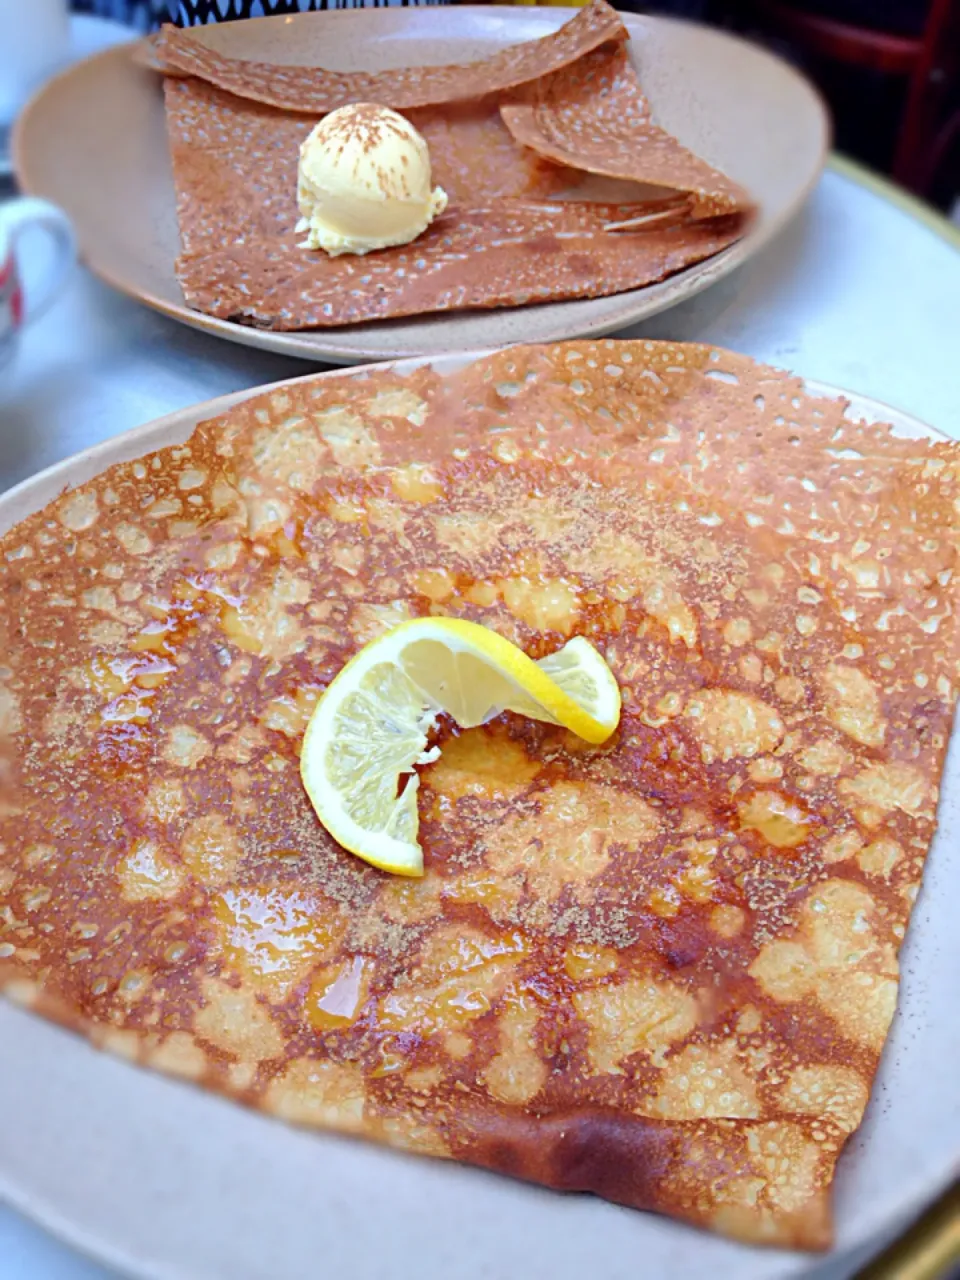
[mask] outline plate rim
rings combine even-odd
[[[667,15],[619,13],[632,39],[652,26],[707,31],[720,42],[745,47],[760,60],[773,64],[808,97],[812,121],[816,120],[819,142],[817,159],[808,176],[776,217],[757,229],[748,227],[743,237],[714,256],[670,276],[669,280],[681,281],[693,274],[683,294],[664,305],[642,299],[656,284],[599,299],[568,299],[539,307],[481,309],[449,313],[428,312],[396,321],[441,320],[445,316],[524,312],[531,314],[548,306],[561,308],[559,322],[543,326],[529,341],[550,342],[603,336],[663,313],[696,296],[749,261],[787,227],[806,202],[821,177],[832,143],[832,120],[825,100],[815,85],[794,66],[765,47],[724,29]],[[309,361],[349,365],[448,353],[428,352],[390,341],[390,320],[326,329],[275,331],[213,317],[129,284],[81,244],[81,259],[97,277],[120,293],[188,327],[228,341]],[[147,42],[143,39],[100,52],[62,69],[29,98],[13,125],[9,149],[16,180],[25,194],[44,195],[43,183],[33,182],[26,137],[34,115],[48,95],[86,71],[92,62],[129,58]],[[563,24],[551,21],[552,14],[567,20],[581,10],[568,6],[502,6],[493,11],[489,5],[467,4],[449,9],[450,14],[494,18],[506,25],[530,20],[531,15],[545,19],[544,34]],[[298,25],[338,19],[363,23],[379,10],[360,8],[252,18],[245,22]],[[591,302],[615,302],[635,298],[635,304],[583,324],[563,322],[565,308]],[[372,353],[341,335],[378,330],[384,335],[380,350]]]
[[[417,356],[362,365],[350,370],[335,369],[308,372],[190,404],[110,437],[57,462],[0,493],[0,536],[74,486],[70,474],[80,473],[77,484],[86,483],[120,460],[132,460],[188,438],[197,425],[257,396],[303,382],[342,377],[362,378],[379,371],[407,372],[425,365],[440,366],[440,372],[450,372],[505,348],[480,348],[431,356]],[[39,1198],[32,1189],[20,1194],[17,1183],[0,1159],[0,1197],[34,1223],[87,1256],[140,1277],[185,1277],[183,1270],[145,1264],[104,1235],[91,1236],[82,1224],[60,1210],[55,1199]],[[889,1199],[876,1201],[852,1238],[843,1241],[842,1249],[823,1256],[809,1255],[809,1267],[800,1272],[772,1268],[771,1274],[818,1277],[823,1266],[840,1261],[876,1241],[878,1246],[913,1219],[960,1174],[960,1149],[949,1162],[932,1173],[914,1179],[908,1198],[891,1207]],[[846,401],[851,412],[903,428],[912,436],[954,441],[954,437],[897,406],[819,380],[802,378],[805,391]],[[28,1010],[23,1010],[0,994],[0,1005],[90,1045],[88,1038]],[[212,1097],[233,1109],[237,1101],[164,1075],[160,1078]],[[666,1222],[685,1229],[685,1225],[667,1217]],[[954,735],[960,733],[960,718],[954,722]],[[8,518],[11,509],[19,512],[11,523]],[[876,1090],[871,1088],[871,1101],[876,1102]],[[310,1133],[322,1140],[324,1133]],[[721,352],[726,349],[706,344]]]

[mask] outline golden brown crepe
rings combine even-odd
[[[740,238],[751,206],[745,192],[654,124],[625,46],[627,31],[606,0],[594,0],[558,31],[462,67],[409,67],[375,74],[275,65],[226,57],[185,31],[165,27],[152,46],[157,65],[166,72],[165,103],[182,245],[176,271],[189,305],[209,315],[278,330],[323,327],[451,310],[503,307],[605,295],[643,287],[713,255]],[[451,206],[415,243],[370,255],[332,258],[303,246],[296,200],[298,149],[320,114],[359,99],[402,109],[429,142],[435,180],[448,194]]]
[[[302,381],[259,396],[198,428],[188,444],[109,469],[0,539],[0,725],[7,769],[0,821],[0,985],[11,996],[131,1060],[188,1078],[293,1122],[329,1128],[670,1214],[751,1241],[820,1249],[831,1242],[829,1190],[838,1154],[860,1120],[896,1002],[899,952],[933,830],[960,660],[956,619],[960,449],[846,421],[841,403],[808,396],[798,380],[708,347],[607,341],[505,350],[450,376],[372,370]],[[602,648],[623,689],[623,721],[611,743],[593,749],[559,729],[509,716],[468,733],[445,727],[440,760],[421,771],[422,882],[391,879],[340,849],[321,828],[300,787],[297,751],[314,700],[355,649],[403,618],[432,612],[478,619],[540,656],[580,633]]]

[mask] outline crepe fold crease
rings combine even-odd
[[[474,64],[344,73],[225,57],[189,32],[165,27],[150,46],[151,63],[164,72],[167,121],[183,250],[176,269],[188,305],[213,316],[278,330],[326,327],[456,309],[477,309],[602,296],[642,287],[715,254],[739,238],[751,210],[743,190],[654,124],[627,50],[627,32],[615,11],[602,0],[594,0],[561,28],[537,40],[508,47]],[[400,109],[428,140],[435,182],[451,197],[448,212],[411,245],[378,252],[372,273],[303,246],[296,236],[296,163],[299,144],[321,114],[360,100]]]
[[[291,1122],[338,1131],[663,1213],[750,1242],[819,1250],[832,1241],[830,1188],[843,1146],[860,1123],[897,1001],[899,955],[932,837],[959,676],[960,447],[849,420],[844,402],[812,396],[798,379],[707,346],[612,341],[511,348],[443,374],[429,365],[311,377],[268,389],[197,427],[188,441],[112,467],[2,534],[0,552],[0,989],[132,1062],[178,1075]],[[359,647],[404,619],[437,612],[486,624],[538,658],[582,634],[605,654],[624,697],[618,735],[594,749],[556,727],[508,715],[469,732],[442,728],[439,759],[419,771],[424,879],[399,882],[340,849],[317,820],[299,781],[299,744],[316,699]]]
[[[520,86],[565,66],[600,46],[626,41],[627,31],[614,9],[603,0],[593,0],[560,29],[540,39],[512,46],[475,63],[438,67],[420,66],[372,73],[360,72],[340,73],[313,67],[295,67],[230,58],[218,53],[186,30],[167,25],[149,42],[153,64],[166,74],[196,77],[237,96],[299,114],[320,115],[361,100],[401,110],[442,104],[499,93]]]

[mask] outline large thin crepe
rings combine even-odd
[[[505,350],[452,375],[363,371],[268,391],[200,426],[187,443],[105,471],[0,538],[0,985],[9,997],[72,1026],[126,1059],[182,1076],[287,1120],[351,1133],[664,1213],[750,1241],[819,1249],[831,1241],[830,1187],[839,1153],[860,1121],[897,999],[899,952],[932,836],[960,669],[960,449],[849,422],[842,403],[810,396],[800,381],[722,351],[649,342],[603,342]],[[510,716],[463,734],[445,726],[440,759],[420,772],[425,879],[399,882],[338,848],[315,818],[298,779],[298,751],[306,719],[323,689],[358,647],[404,618],[435,612],[482,621],[538,657],[582,633],[603,650],[623,691],[623,721],[613,741],[594,749],[556,728]]]

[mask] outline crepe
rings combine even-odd
[[[276,330],[331,326],[432,312],[512,306],[566,298],[599,296],[651,284],[725,247],[739,234],[728,222],[693,225],[644,204],[622,206],[565,202],[502,202],[437,218],[415,244],[402,251],[357,258],[346,255],[319,260],[298,250],[299,235],[290,234],[260,245],[198,251],[181,257],[178,270],[188,303],[209,314]],[[636,236],[611,234],[596,224],[598,214],[612,223],[652,220],[639,245]]]
[[[416,314],[601,296],[646,286],[724,249],[741,235],[751,206],[748,195],[653,124],[633,67],[622,47],[627,32],[605,0],[595,0],[557,32],[462,67],[424,67],[369,74],[255,63],[224,57],[185,32],[165,28],[152,49],[170,75],[165,83],[167,122],[183,250],[176,269],[188,305],[221,318],[282,330],[332,326]],[[435,179],[451,199],[447,215],[411,245],[347,261],[304,248],[297,232],[296,167],[299,144],[323,111],[364,97],[403,110],[429,142]],[[553,207],[559,198],[571,202],[570,210]]]
[[[82,1032],[107,1051],[199,1083],[292,1122],[335,1129],[670,1215],[749,1241],[821,1249],[832,1240],[829,1189],[839,1151],[859,1123],[897,999],[898,957],[931,838],[960,665],[956,617],[960,449],[848,422],[841,403],[806,395],[799,380],[708,347],[606,341],[505,350],[452,375],[381,370],[305,379],[262,394],[199,427],[187,444],[113,467],[11,530],[0,541],[0,726],[7,772],[0,823],[0,983],[8,996]],[[432,612],[480,620],[539,658],[579,633],[602,649],[622,688],[623,722],[611,743],[594,749],[558,728],[509,716],[465,733],[443,727],[440,760],[419,772],[423,881],[392,879],[340,849],[316,820],[298,780],[298,743],[315,699],[356,649],[399,620]]]
[[[596,51],[528,86],[521,102],[501,106],[501,116],[515,139],[527,148],[556,163],[606,176],[691,193],[691,213],[700,218],[741,212],[749,203],[743,189],[680,145],[676,139],[650,121],[649,108],[626,49],[621,47]]]
[[[239,97],[294,112],[321,115],[358,101],[372,102],[399,110],[450,103],[502,92],[556,71],[599,47],[624,41],[629,35],[615,10],[604,0],[592,0],[567,23],[545,37],[506,48],[473,63],[442,66],[417,66],[378,72],[337,72],[321,68],[282,65],[232,58],[215,51],[185,30],[167,24],[149,41],[153,64],[165,73],[197,77]]]

